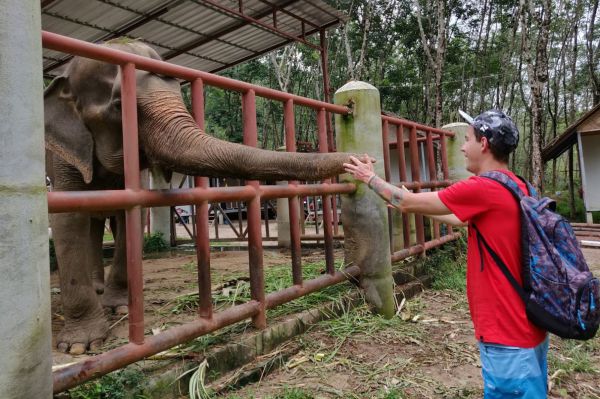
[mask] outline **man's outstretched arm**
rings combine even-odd
[[[437,192],[413,193],[407,190],[396,187],[382,179],[375,174],[371,163],[364,163],[352,156],[351,159],[352,163],[345,163],[344,166],[347,172],[351,174],[357,179],[367,183],[369,187],[388,203],[404,212],[419,213],[431,216],[439,221],[457,226],[466,225],[452,213],[440,199]]]

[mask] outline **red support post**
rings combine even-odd
[[[389,132],[389,121],[383,119],[382,124],[382,136],[383,150],[384,166],[385,180],[391,183],[390,151]],[[387,209],[388,217],[388,230],[390,245],[390,250],[392,253],[394,249],[393,230],[393,210],[389,208]]]
[[[261,224],[261,206],[259,192],[259,182],[255,180],[247,180],[246,185],[255,188],[256,192],[255,196],[247,202],[247,209],[249,264],[249,269],[251,288],[251,298],[259,303],[260,311],[253,318],[253,322],[256,328],[261,329],[266,328],[265,294],[263,263],[263,254]],[[242,95],[243,139],[243,144],[253,147],[257,147],[257,133],[256,110],[255,93],[252,89]]]
[[[396,148],[398,156],[399,161],[399,171],[400,181],[407,181],[407,175],[405,154],[404,137],[404,124],[400,124],[396,126],[397,143]],[[403,233],[403,248],[410,248],[410,225],[409,214],[405,212],[402,213]]]
[[[288,205],[290,229],[291,252],[292,268],[292,277],[294,285],[302,285],[303,280],[302,273],[301,250],[300,225],[300,217],[299,200],[298,196],[293,196],[288,199]],[[284,118],[285,136],[286,150],[289,152],[296,152],[295,130],[294,101],[290,99],[284,102]],[[289,181],[288,185],[297,185],[298,181]]]
[[[426,149],[428,165],[429,173],[429,180],[433,182],[437,180],[437,173],[435,159],[433,143],[433,134],[430,130],[426,130]],[[440,229],[439,222],[435,220],[431,219],[433,223],[433,235],[436,239],[440,237]],[[436,190],[432,188],[432,192]]]
[[[126,210],[126,250],[128,282],[129,341],[135,344],[143,344],[144,340],[143,278],[142,271],[142,236],[141,209],[139,205]],[[128,190],[137,191],[141,190],[140,174],[137,117],[136,84],[136,69],[134,64],[128,63],[121,66],[121,82],[123,141],[125,187]]]
[[[204,318],[210,319],[213,313],[211,291],[210,249],[209,237],[208,202],[207,200],[196,203],[196,213],[195,217],[196,231],[196,246],[198,277],[199,302],[198,315]],[[197,79],[191,82],[192,102],[192,110],[194,118],[196,122],[202,131],[204,130],[205,117],[204,112],[204,86],[201,79]],[[194,177],[195,187],[206,189],[210,186],[208,177]]]
[[[413,181],[421,181],[420,172],[419,153],[418,149],[417,136],[417,127],[412,125],[410,132],[409,140],[409,144],[411,159],[411,173]],[[424,245],[425,240],[424,233],[423,215],[418,214],[414,214],[415,219],[417,242],[418,245]],[[416,193],[420,192],[420,189],[415,189],[414,192]]]
[[[333,249],[333,242],[332,221],[333,223],[331,200],[329,195],[322,196],[323,212],[323,224],[325,248],[325,256],[327,272],[332,275],[335,273],[335,269]],[[324,153],[328,153],[326,122],[326,110],[323,108],[317,112],[317,122],[319,142],[319,152]],[[322,183],[331,183],[331,179],[325,179]],[[315,203],[315,211],[318,209]],[[314,223],[318,224],[317,219]]]

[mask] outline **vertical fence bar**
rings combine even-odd
[[[397,148],[399,168],[400,181],[404,182],[407,181],[407,175],[405,154],[404,141],[404,124],[399,124],[396,131],[397,137]],[[410,247],[410,225],[409,214],[405,212],[402,213],[403,235],[403,248],[405,249]]]
[[[413,125],[410,131],[409,142],[409,146],[411,158],[411,167],[412,181],[418,182],[421,180],[420,175],[420,169],[419,156],[417,136],[417,128]],[[425,239],[424,234],[423,215],[414,213],[415,219],[417,244],[424,245]],[[414,189],[415,194],[416,193],[420,192],[420,189]]]
[[[253,322],[256,328],[262,329],[266,327],[265,296],[264,288],[265,290],[263,267],[263,256],[261,222],[261,208],[260,197],[257,193],[257,195],[247,203],[248,235],[249,265],[249,271],[251,287],[251,298],[259,303],[260,310],[258,314],[253,317]],[[254,90],[249,90],[242,95],[243,131],[243,144],[253,147],[257,147],[257,130],[256,111],[255,94]],[[258,194],[259,182],[255,180],[247,180],[246,184],[257,189]]]
[[[301,285],[303,281],[301,261],[301,247],[300,230],[299,199],[297,195],[288,199],[288,203],[290,227],[290,231],[292,270],[293,285]],[[286,150],[289,152],[296,152],[295,129],[294,104],[292,99],[287,99],[284,104],[284,118],[285,138]],[[290,181],[289,184],[298,184],[298,181]]]
[[[126,248],[128,284],[129,341],[136,344],[142,344],[144,340],[143,286],[142,263],[142,237],[141,208],[137,206],[126,211]],[[125,189],[139,191],[141,187],[140,178],[137,115],[136,86],[136,75],[135,64],[127,63],[121,67],[123,145]]]
[[[433,140],[433,134],[430,130],[426,130],[426,150],[427,158],[429,173],[429,180],[433,181],[437,180],[437,175],[434,151]],[[433,235],[436,239],[440,237],[440,226],[438,221],[431,219],[433,223]],[[432,187],[431,191],[436,191],[436,189]]]
[[[333,250],[332,221],[332,210],[330,196],[327,195],[322,197],[323,213],[323,224],[325,249],[326,267],[328,273],[332,275],[335,273],[334,257]],[[326,112],[324,108],[318,109],[317,118],[319,145],[319,151],[323,153],[328,153],[326,122]],[[325,179],[322,183],[330,183],[331,179]],[[319,224],[317,220],[315,224]]]
[[[382,134],[383,150],[384,166],[385,180],[391,183],[390,156],[389,129],[389,124],[387,120],[384,120],[382,124]],[[393,228],[393,213],[392,209],[388,208],[387,210],[388,216],[388,229],[390,245],[390,250],[392,254],[394,251]]]
[[[210,253],[208,210],[209,205],[207,201],[203,201],[200,203],[196,204],[195,220],[196,230],[196,248],[198,276],[199,303],[198,316],[211,319],[213,311],[212,307],[211,288]],[[204,100],[204,87],[202,79],[196,79],[191,83],[192,99],[192,110],[194,118],[200,129],[203,131],[205,127]],[[209,187],[209,177],[194,177],[195,186],[205,189]]]

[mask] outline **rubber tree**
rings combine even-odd
[[[52,398],[51,354],[51,324],[47,195],[45,180],[43,109],[43,93],[40,0],[4,0],[0,14],[0,144],[0,201],[2,208],[0,215],[0,268],[2,275],[0,282],[0,345],[0,398]]]
[[[342,221],[344,228],[345,263],[359,266],[361,270],[360,286],[364,291],[366,299],[376,312],[388,318],[394,317],[395,309],[387,213],[387,206],[383,200],[363,183],[346,174],[342,176],[342,181],[356,183],[358,189],[352,194],[342,196]],[[375,170],[378,175],[384,175],[380,98],[378,90],[367,82],[351,81],[343,86],[335,93],[334,102],[339,105],[351,106],[353,111],[350,115],[335,115],[337,150],[358,153],[366,153],[377,159]]]

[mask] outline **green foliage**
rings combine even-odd
[[[144,240],[143,249],[144,253],[151,253],[164,251],[169,249],[169,247],[165,240],[164,240],[162,232],[157,232],[149,235],[144,235]]]
[[[433,281],[431,286],[435,290],[440,290],[447,289],[460,292],[466,292],[466,244],[465,239],[461,237],[456,243],[446,245],[434,251],[424,262],[424,267],[427,274],[432,276]]]
[[[72,399],[149,399],[142,386],[145,379],[144,374],[138,369],[129,367],[106,375],[97,380],[83,384],[69,391],[69,394]]]
[[[575,214],[573,218],[571,218],[570,213],[570,209],[568,195],[568,191],[562,191],[560,196],[552,196],[557,202],[557,206],[556,211],[561,215],[567,219],[573,222],[584,222],[586,218],[585,206],[583,200],[579,195],[575,194]]]

